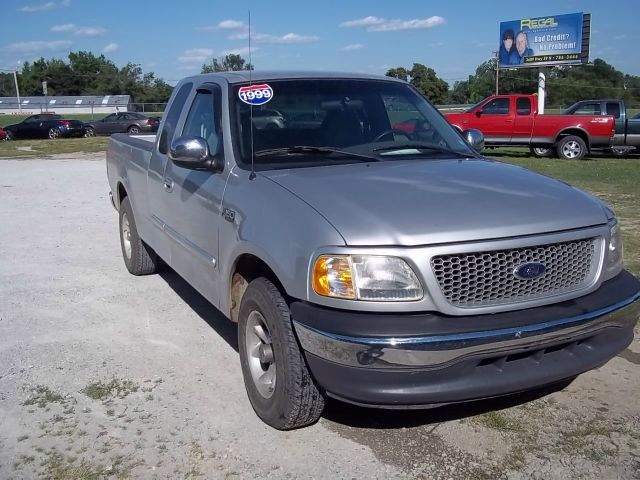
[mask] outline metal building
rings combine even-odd
[[[20,97],[20,104],[17,97],[0,97],[0,114],[35,114],[48,112],[69,115],[81,113],[86,114],[105,114],[130,111],[130,95],[107,95],[105,96],[34,96]]]

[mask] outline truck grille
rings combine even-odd
[[[587,287],[592,281],[597,272],[599,259],[596,253],[596,238],[522,248],[436,256],[432,258],[431,265],[443,295],[450,304],[460,307],[477,307],[524,302],[571,292]],[[519,266],[532,262],[544,264],[546,270],[540,277],[531,279],[520,279],[514,273]]]

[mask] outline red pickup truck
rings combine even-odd
[[[472,128],[480,130],[485,136],[485,143],[489,146],[529,146],[533,154],[539,156],[547,156],[551,149],[555,149],[559,157],[565,159],[581,159],[593,148],[605,148],[610,146],[615,132],[615,120],[613,116],[595,115],[586,116],[564,115],[539,115],[537,111],[537,97],[530,95],[500,95],[489,97],[466,110],[464,113],[453,113],[445,115],[448,121],[461,131]]]

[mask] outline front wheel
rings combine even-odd
[[[585,142],[578,136],[569,135],[561,139],[557,145],[557,154],[561,159],[572,160],[581,160],[587,155],[587,147]]]
[[[95,135],[95,130],[91,127],[87,127],[84,135],[87,138],[94,137]]]
[[[320,416],[324,407],[324,398],[314,383],[294,334],[288,306],[278,289],[272,282],[265,278],[259,278],[252,281],[247,288],[241,301],[238,326],[238,341],[241,364],[246,390],[253,409],[264,422],[280,431],[302,427],[316,422]]]

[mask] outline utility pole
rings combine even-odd
[[[496,55],[496,78],[495,93],[496,97],[499,93],[499,50],[498,50],[494,52]]]
[[[14,79],[17,96],[19,112],[22,113],[21,105],[21,101],[20,96],[18,83],[17,78],[17,70],[15,69],[14,68],[13,73]]]

